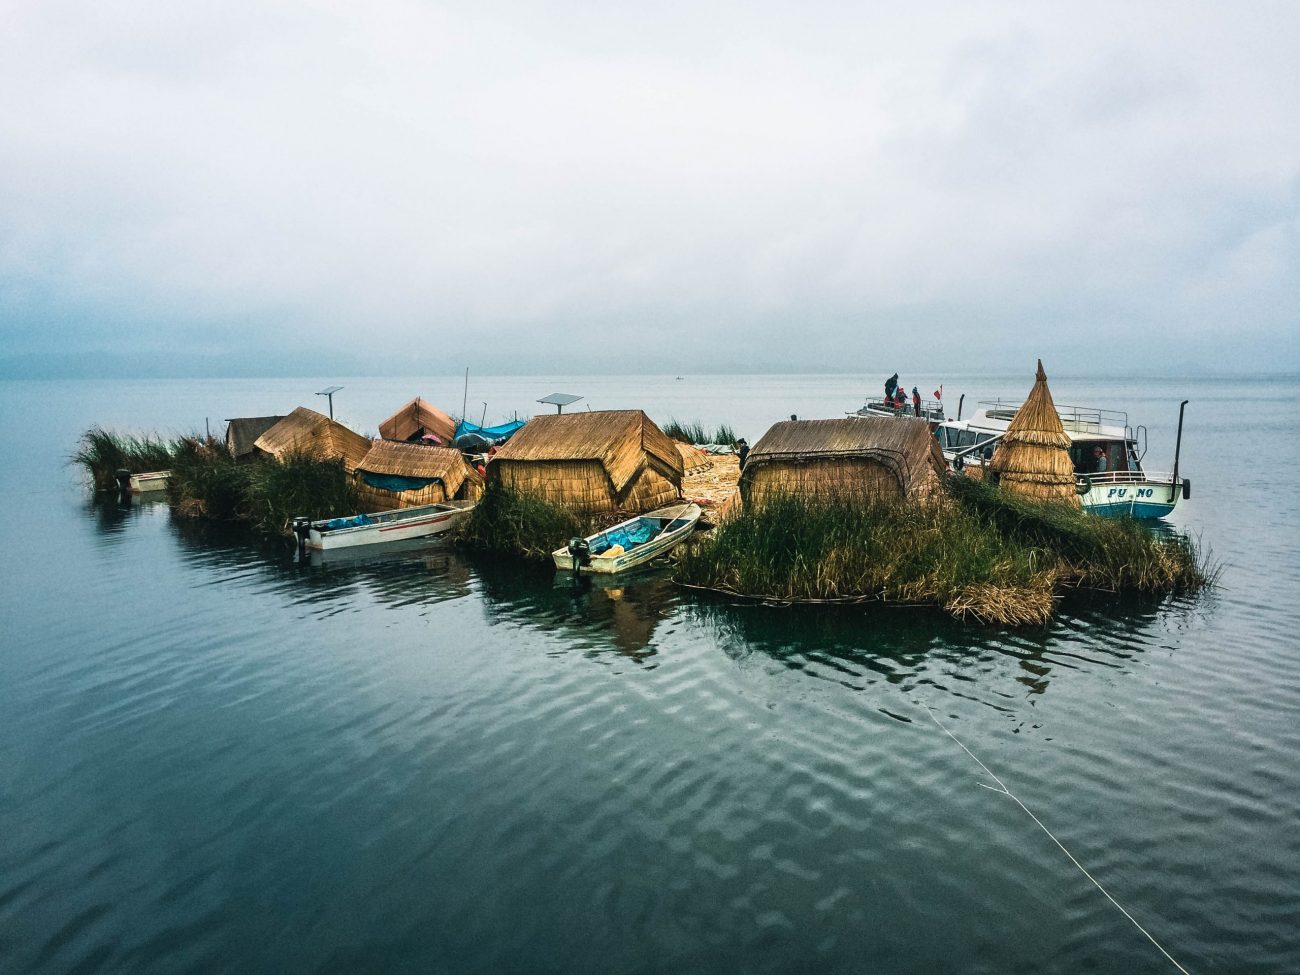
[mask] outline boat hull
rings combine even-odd
[[[308,533],[306,548],[325,551],[432,537],[447,532],[470,511],[470,507],[458,508],[442,505],[432,505],[417,509],[407,509],[399,514],[406,517],[391,518],[392,513],[381,513],[370,517],[377,519],[373,523],[352,527],[329,530],[324,528],[325,522],[313,522]]]
[[[577,566],[579,574],[608,575],[620,573],[644,566],[653,560],[668,553],[692,533],[702,513],[698,505],[690,504],[659,510],[674,512],[670,522],[674,527],[641,544],[614,556],[592,555],[589,564]],[[566,547],[553,552],[553,560],[558,570],[565,572],[574,572],[574,558]],[[613,527],[610,532],[641,520],[637,518]],[[589,541],[600,538],[605,532],[589,537]],[[652,512],[642,517],[655,517],[659,512]]]
[[[142,473],[130,475],[129,489],[132,494],[141,494],[162,491],[166,490],[171,474],[169,470]]]
[[[1092,483],[1081,497],[1084,509],[1091,514],[1107,517],[1126,517],[1144,520],[1164,518],[1173,512],[1182,493],[1179,488],[1166,481],[1137,480],[1139,481]]]

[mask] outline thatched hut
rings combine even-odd
[[[989,465],[990,472],[1001,488],[1036,499],[1059,501],[1078,507],[1081,503],[1077,493],[1074,468],[1069,452],[1071,441],[1064,429],[1049,390],[1043,365],[1039,359],[1035,384],[1025,402],[1018,410],[995,449]]]
[[[284,455],[296,452],[307,453],[322,459],[341,458],[346,471],[352,472],[370,449],[371,441],[328,417],[300,406],[260,436],[254,444],[255,451],[280,459]]]
[[[405,405],[378,426],[381,438],[391,441],[417,442],[427,435],[435,436],[442,444],[450,446],[455,436],[456,423],[450,415],[417,397]]]
[[[459,451],[453,448],[380,440],[376,440],[358,465],[355,476],[358,490],[367,510],[382,511],[457,500],[477,499],[482,493],[483,481],[479,474],[468,465]]]
[[[225,442],[228,451],[237,461],[253,457],[256,440],[286,417],[282,416],[265,416],[261,417],[235,418],[228,419]]]
[[[487,466],[488,481],[540,497],[575,510],[587,512],[645,511],[679,499],[683,472],[682,458],[673,443],[641,410],[585,412],[534,417],[499,450]]]
[[[924,419],[856,416],[837,419],[782,421],[771,427],[749,452],[739,483],[742,504],[749,507],[777,494],[826,499],[871,497],[921,499],[929,496],[938,486],[945,469],[943,454]]]

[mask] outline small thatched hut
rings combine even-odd
[[[291,452],[308,453],[323,459],[339,458],[343,460],[344,468],[351,473],[370,449],[371,441],[328,417],[300,406],[260,436],[253,445],[255,450],[278,459]]]
[[[989,470],[1001,488],[1036,499],[1060,501],[1077,507],[1081,504],[1076,488],[1074,468],[1069,452],[1071,441],[1064,429],[1049,390],[1043,365],[1039,359],[1035,384],[1025,402],[1018,410],[995,449],[989,465]]]
[[[445,445],[450,446],[455,436],[456,423],[450,415],[417,397],[402,407],[394,414],[379,425],[380,435],[383,439],[393,441],[416,442],[426,435],[434,435]]]
[[[646,511],[680,498],[683,461],[673,442],[640,410],[583,412],[535,417],[506,443],[487,464],[488,480],[583,512]]]
[[[739,484],[742,503],[749,507],[777,494],[828,499],[870,496],[915,499],[928,497],[938,486],[946,466],[940,449],[923,418],[855,417],[837,419],[782,421],[770,428],[748,454]]]
[[[453,448],[377,440],[358,464],[355,476],[359,493],[366,504],[366,510],[381,511],[456,500],[477,499],[482,494],[483,482],[479,474],[468,465],[459,451]]]
[[[250,458],[253,454],[256,440],[286,417],[282,416],[265,416],[263,417],[235,418],[227,420],[228,425],[225,440],[228,452],[237,460]]]

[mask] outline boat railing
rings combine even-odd
[[[849,415],[886,414],[893,414],[903,416],[914,416],[916,411],[910,397],[902,408],[898,408],[886,403],[883,397],[868,397],[861,409]],[[921,404],[921,416],[932,421],[942,421],[944,417],[944,405],[941,401],[922,399]]]
[[[1089,408],[1060,404],[1056,404],[1056,410],[1064,428],[1069,432],[1084,434],[1104,434],[1103,427],[1115,427],[1125,430],[1127,437],[1128,423],[1127,413],[1123,411]],[[980,401],[979,405],[985,408],[987,416],[992,419],[1011,421],[1024,401],[996,399]]]
[[[1173,473],[1167,472],[1131,471],[1106,471],[1108,472],[1082,473],[1076,475],[1081,479],[1086,479],[1093,485],[1151,483],[1166,485],[1172,485],[1174,481]]]

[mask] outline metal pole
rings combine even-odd
[[[1169,499],[1170,502],[1174,501],[1175,495],[1178,489],[1178,476],[1184,413],[1188,400],[1184,400],[1180,405],[1179,419],[1177,431],[1175,457]]]
[[[463,420],[467,419],[466,413],[467,409],[467,393],[468,389],[469,367],[467,367],[465,373],[464,393],[461,419]]]
[[[957,420],[960,421],[962,413],[962,409],[964,401],[964,392],[959,399],[959,404],[957,414]]]
[[[332,393],[329,393],[327,396],[329,412],[329,416],[331,420],[333,420],[332,401]]]

